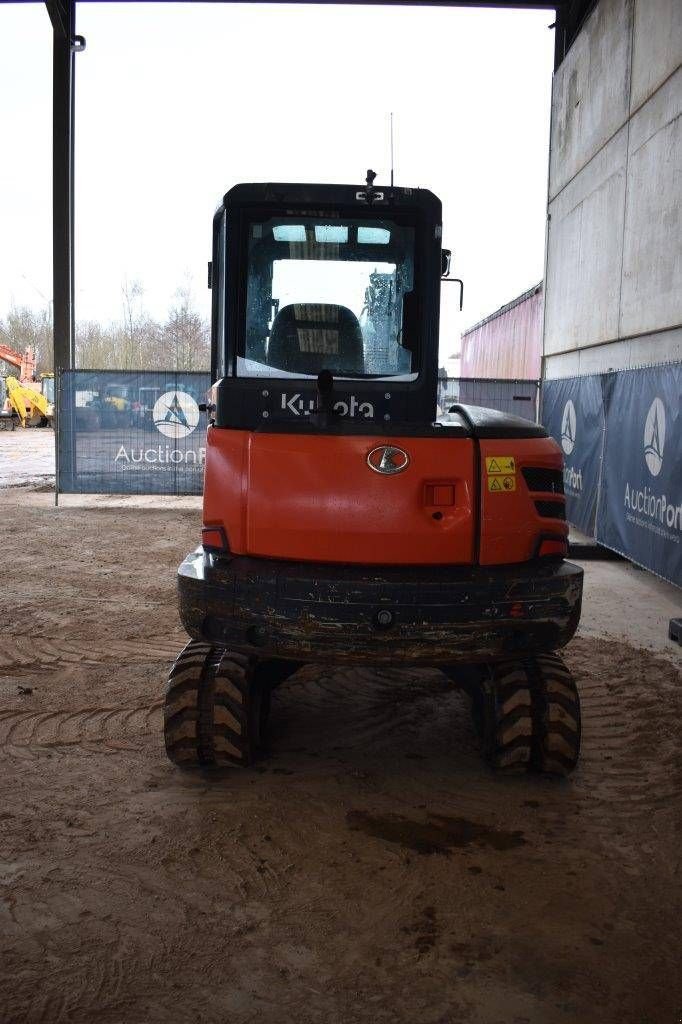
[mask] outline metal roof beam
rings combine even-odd
[[[68,0],[46,0],[46,6],[54,31],[60,33],[63,37],[68,35],[69,16],[68,5]]]

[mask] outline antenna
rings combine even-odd
[[[394,181],[394,142],[393,119],[393,112],[390,112],[390,185],[393,189]]]

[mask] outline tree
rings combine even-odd
[[[144,288],[139,279],[129,282],[126,278],[122,284],[122,319],[105,325],[95,320],[77,321],[75,329],[75,365],[81,369],[150,370],[169,369],[191,371],[207,370],[210,365],[210,332],[208,324],[194,307],[190,282],[186,281],[175,293],[175,300],[164,323],[160,324],[149,315],[144,307]],[[39,372],[46,372],[53,367],[53,333],[51,307],[35,311],[27,307],[12,307],[4,320],[0,319],[0,341],[21,353],[29,344],[35,348]]]
[[[0,342],[21,353],[30,345],[35,351],[38,372],[47,372],[53,368],[53,329],[51,305],[46,307],[34,310],[24,306],[18,307],[12,306],[4,320],[0,320]],[[16,372],[13,366],[11,372]]]
[[[170,310],[163,331],[163,337],[165,352],[164,365],[172,365],[179,370],[207,370],[210,366],[210,334],[208,326],[197,311],[192,308],[191,285],[187,282],[175,292],[176,303]]]
[[[112,343],[111,330],[94,321],[79,321],[76,325],[75,350],[76,367],[98,369],[112,368],[115,364],[112,360],[119,345]]]
[[[126,276],[121,286],[123,305],[123,328],[117,369],[137,369],[144,368],[145,356],[145,334],[149,333],[149,320],[144,312],[142,302],[144,294],[144,289],[139,279],[129,282]]]

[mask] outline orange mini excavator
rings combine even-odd
[[[181,768],[247,765],[263,750],[271,690],[304,664],[313,662],[437,667],[469,693],[484,755],[495,769],[569,774],[577,762],[580,742],[580,703],[573,678],[556,651],[572,638],[580,617],[583,571],[568,562],[561,451],[540,425],[484,408],[456,404],[438,420],[436,410],[440,287],[451,255],[441,248],[441,203],[430,191],[376,187],[369,171],[366,185],[240,184],[228,191],[214,218],[209,284],[212,289],[212,370],[205,472],[202,543],[178,568],[180,615],[191,639],[171,669],[165,705],[165,740],[168,757]]]

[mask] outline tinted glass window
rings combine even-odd
[[[371,376],[413,379],[417,376],[416,340],[411,325],[410,307],[414,286],[414,227],[383,220],[342,219],[335,221],[280,217],[248,224],[248,258],[245,342],[237,361],[238,375],[315,377],[324,368],[339,376],[361,377]]]

